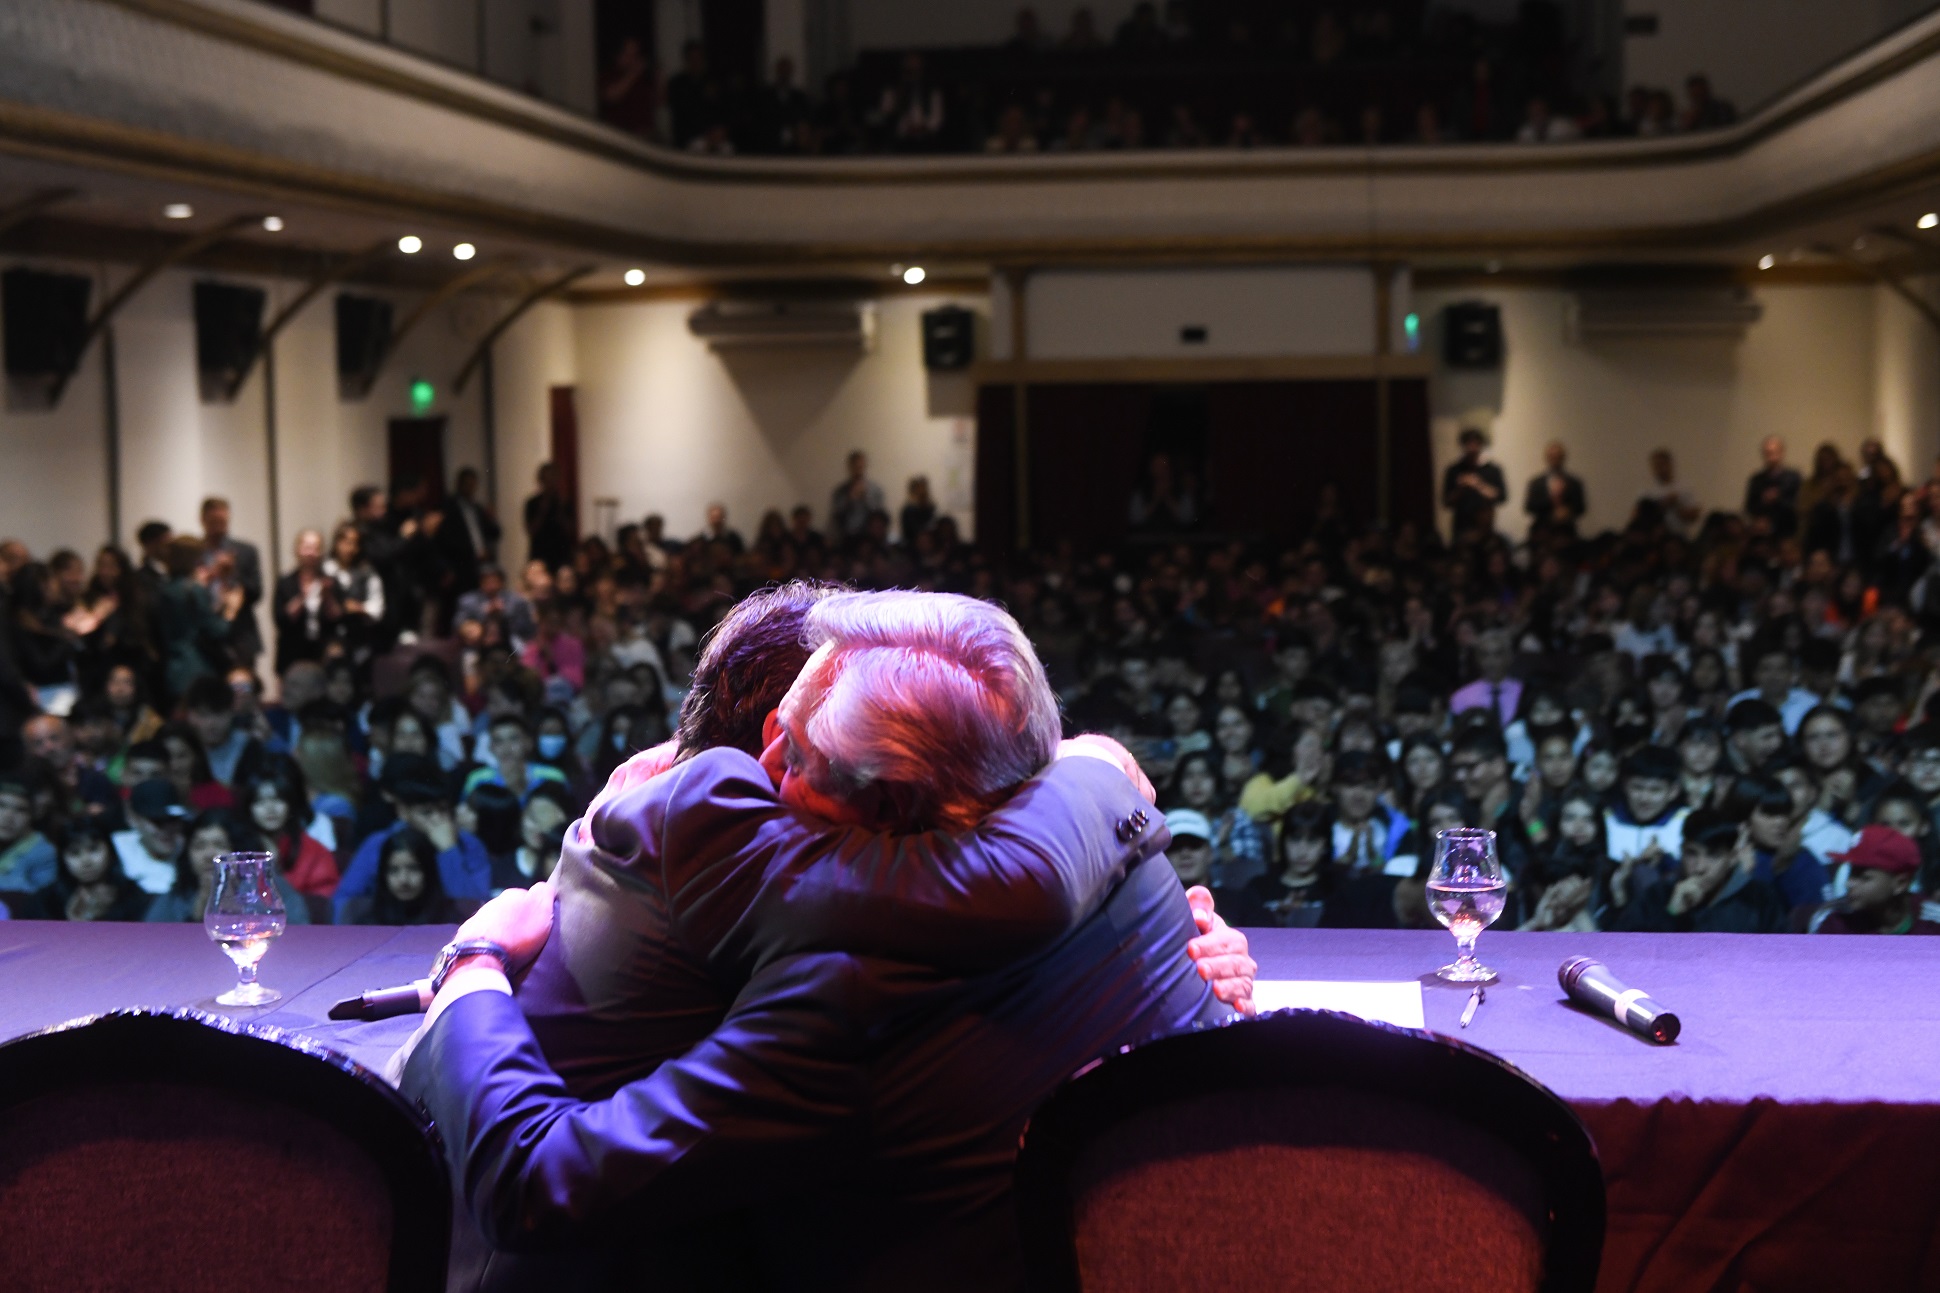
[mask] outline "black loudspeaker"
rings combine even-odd
[[[944,306],[924,312],[921,316],[924,364],[927,369],[934,371],[957,371],[970,367],[975,355],[975,316],[970,310],[955,306]]]
[[[92,281],[87,277],[15,267],[0,275],[0,311],[4,311],[4,367],[7,378],[58,382],[70,376],[78,364],[87,328]]]
[[[198,378],[204,403],[225,403],[231,401],[258,356],[262,340],[263,312],[267,293],[257,288],[205,281],[194,283],[193,302],[196,331]]]
[[[344,400],[360,400],[368,394],[390,343],[394,313],[389,301],[340,293],[336,300],[337,365],[340,395]]]
[[[1503,358],[1503,340],[1499,307],[1479,302],[1463,302],[1447,305],[1443,312],[1443,359],[1449,367],[1472,369],[1492,369],[1500,366]]]

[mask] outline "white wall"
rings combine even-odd
[[[1486,300],[1501,307],[1507,357],[1499,374],[1438,371],[1430,386],[1437,471],[1457,453],[1455,438],[1465,421],[1492,426],[1493,449],[1515,494],[1504,531],[1521,536],[1520,488],[1541,469],[1541,449],[1552,438],[1561,440],[1589,490],[1589,528],[1621,527],[1648,478],[1646,455],[1656,447],[1672,448],[1679,476],[1706,508],[1738,508],[1745,479],[1757,466],[1757,443],[1769,433],[1785,437],[1794,465],[1804,465],[1819,442],[1832,441],[1851,457],[1864,437],[1880,433],[1905,468],[1923,476],[1916,437],[1898,391],[1917,384],[1911,355],[1896,368],[1898,385],[1884,384],[1876,367],[1880,306],[1871,286],[1762,288],[1757,294],[1766,314],[1741,339],[1636,340],[1583,346],[1564,341],[1563,323],[1568,293],[1549,289],[1418,291],[1417,301],[1429,330],[1427,349],[1439,354],[1441,306],[1455,300]],[[1935,381],[1932,353],[1921,358],[1927,383]],[[1894,407],[1881,408],[1883,384]]]
[[[1875,391],[1876,433],[1910,480],[1924,479],[1940,451],[1940,332],[1909,304],[1888,289],[1879,288],[1875,297],[1876,386]],[[1910,285],[1929,302],[1940,300],[1934,279],[1916,280]]]
[[[952,298],[910,294],[881,302],[875,350],[868,352],[812,348],[712,352],[686,329],[693,302],[597,305],[578,308],[575,318],[584,522],[591,525],[593,497],[618,497],[622,522],[660,511],[672,534],[693,533],[710,501],[725,501],[732,524],[751,537],[763,511],[808,503],[825,522],[828,497],[852,448],[869,454],[871,476],[882,485],[892,511],[901,505],[908,476],[927,473],[940,507],[955,514],[966,535],[971,526],[974,392],[967,374],[928,374],[921,362],[919,313]]]
[[[198,277],[250,283],[246,277],[170,271],[141,289],[114,325],[120,414],[122,533],[114,538],[132,550],[134,530],[151,518],[194,531],[200,499],[211,493],[230,498],[236,534],[270,549],[263,367],[258,364],[233,404],[202,404],[197,387],[191,290]],[[431,381],[439,394],[431,413],[447,415],[447,470],[483,462],[478,380],[460,397],[451,382],[474,343],[505,303],[497,298],[466,297],[431,314],[403,344],[366,400],[350,403],[338,399],[332,293],[326,291],[289,325],[275,345],[281,523],[276,548],[285,561],[298,528],[326,528],[345,516],[350,488],[386,479],[388,419],[412,415],[408,387],[419,376]],[[101,346],[91,347],[59,406],[51,410],[0,409],[0,441],[7,445],[6,471],[0,473],[0,533],[20,537],[41,557],[60,545],[88,551],[108,538]],[[566,307],[552,304],[521,320],[496,346],[501,498],[516,504],[547,441],[546,387],[572,380],[571,330]],[[260,280],[267,293],[266,320],[301,288],[293,282]],[[400,320],[413,299],[401,293],[394,298]]]
[[[1681,103],[1684,78],[1700,70],[1708,75],[1717,94],[1747,112],[1916,15],[1926,5],[1910,0],[1626,0],[1627,13],[1656,15],[1659,30],[1651,36],[1625,36],[1624,67],[1626,85],[1642,84],[1671,90]]]

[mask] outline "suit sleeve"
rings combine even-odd
[[[1085,757],[1057,761],[969,832],[893,835],[828,825],[782,807],[767,775],[753,759],[735,750],[707,751],[643,788],[650,797],[665,792],[665,812],[647,814],[658,832],[646,845],[666,869],[666,891],[695,948],[736,982],[777,957],[804,951],[847,950],[968,973],[1003,965],[1049,946],[1098,907],[1129,868],[1170,842],[1161,817],[1110,763]],[[612,808],[626,812],[632,799],[623,796]]]
[[[401,1088],[425,1107],[440,1131],[465,1198],[484,1234],[499,1248],[540,1250],[614,1238],[615,1227],[676,1227],[754,1203],[840,1171],[846,1138],[856,1133],[863,1103],[862,1032],[848,1001],[857,978],[850,957],[794,957],[751,981],[721,1026],[691,1051],[601,1101],[576,1101],[547,1064],[516,1001],[500,992],[474,992],[450,1004],[433,1024],[405,1066]]]

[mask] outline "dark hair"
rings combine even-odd
[[[1444,783],[1423,793],[1416,807],[1417,832],[1425,839],[1427,817],[1430,810],[1438,806],[1454,807],[1465,825],[1472,825],[1478,817],[1478,806],[1458,787],[1451,783]]]
[[[1789,789],[1776,777],[1764,772],[1751,772],[1733,779],[1720,812],[1735,822],[1745,822],[1755,812],[1776,813],[1790,816],[1794,809],[1794,802]]]
[[[515,726],[529,739],[533,737],[534,731],[533,726],[520,712],[501,712],[492,716],[488,724],[488,733],[505,726]]]
[[[1332,780],[1335,785],[1347,783],[1366,784],[1384,784],[1390,771],[1388,761],[1384,754],[1364,752],[1357,750],[1338,755],[1335,760]]]
[[[239,812],[254,824],[253,810],[263,787],[272,786],[288,808],[288,817],[284,829],[286,840],[297,840],[307,827],[312,807],[304,773],[293,757],[285,754],[270,754],[256,763],[249,777],[239,782],[236,795]]]
[[[173,890],[178,893],[194,893],[199,884],[190,861],[190,850],[195,836],[207,829],[221,828],[229,841],[228,851],[256,851],[261,849],[263,842],[253,823],[241,818],[230,809],[218,807],[204,810],[191,821],[183,835],[181,847],[176,859],[176,878]]]
[[[736,748],[757,757],[762,752],[764,720],[780,703],[810,655],[803,643],[803,628],[809,608],[824,598],[847,589],[841,585],[807,580],[796,580],[754,592],[734,606],[708,634],[692,673],[691,688],[681,708],[677,731],[680,750],[686,754],[713,747]]]
[[[1654,779],[1676,782],[1681,774],[1681,765],[1677,755],[1668,748],[1652,744],[1645,744],[1633,750],[1622,759],[1620,777],[1626,781],[1633,778]]]
[[[539,782],[530,788],[525,801],[528,806],[535,799],[546,799],[556,804],[566,815],[569,820],[575,816],[578,808],[571,791],[564,785],[556,781],[548,780]]]
[[[138,543],[144,547],[160,541],[170,535],[172,528],[166,523],[154,519],[142,524],[136,532]]]
[[[170,738],[183,740],[193,753],[192,784],[201,785],[215,780],[205,749],[198,734],[192,726],[183,721],[170,721],[157,730],[155,741],[161,747],[161,755],[165,765],[170,761],[167,743]]]
[[[1683,825],[1683,847],[1687,851],[1694,846],[1708,852],[1725,852],[1735,848],[1741,825],[1722,810],[1699,809],[1689,814]]]
[[[1731,706],[1726,715],[1727,726],[1733,734],[1775,726],[1782,726],[1782,716],[1779,710],[1767,702],[1756,698],[1748,698]]]
[[[186,711],[208,713],[232,713],[235,706],[235,696],[229,685],[221,678],[208,674],[204,674],[193,679],[184,693],[183,706]]]
[[[507,787],[493,783],[484,783],[472,790],[466,801],[476,819],[476,835],[488,854],[495,856],[509,855],[519,847],[522,808],[518,796]]]
[[[1912,806],[1924,817],[1927,811],[1926,797],[1915,787],[1905,780],[1897,778],[1885,786],[1874,798],[1870,812],[1875,815],[1881,805],[1888,802],[1901,802]]]
[[[1470,753],[1476,754],[1483,760],[1508,758],[1506,744],[1501,734],[1493,725],[1470,727],[1457,736],[1451,747],[1451,754]]]
[[[438,868],[436,846],[425,834],[413,827],[403,827],[385,840],[379,854],[379,869],[372,907],[372,923],[382,925],[401,925],[417,923],[427,914],[439,914],[446,903]],[[408,852],[417,862],[424,877],[424,889],[414,901],[406,902],[397,899],[388,888],[388,861],[398,851]]]

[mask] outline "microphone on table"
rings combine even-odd
[[[328,1019],[335,1020],[373,1021],[428,1011],[432,999],[431,982],[427,979],[395,987],[368,990],[356,996],[339,1001],[328,1011]]]
[[[1681,1030],[1680,1020],[1641,990],[1628,988],[1611,974],[1604,964],[1591,958],[1578,956],[1567,960],[1559,967],[1558,980],[1563,990],[1572,1001],[1597,1014],[1608,1014],[1630,1031],[1660,1044],[1669,1044],[1676,1040]]]

